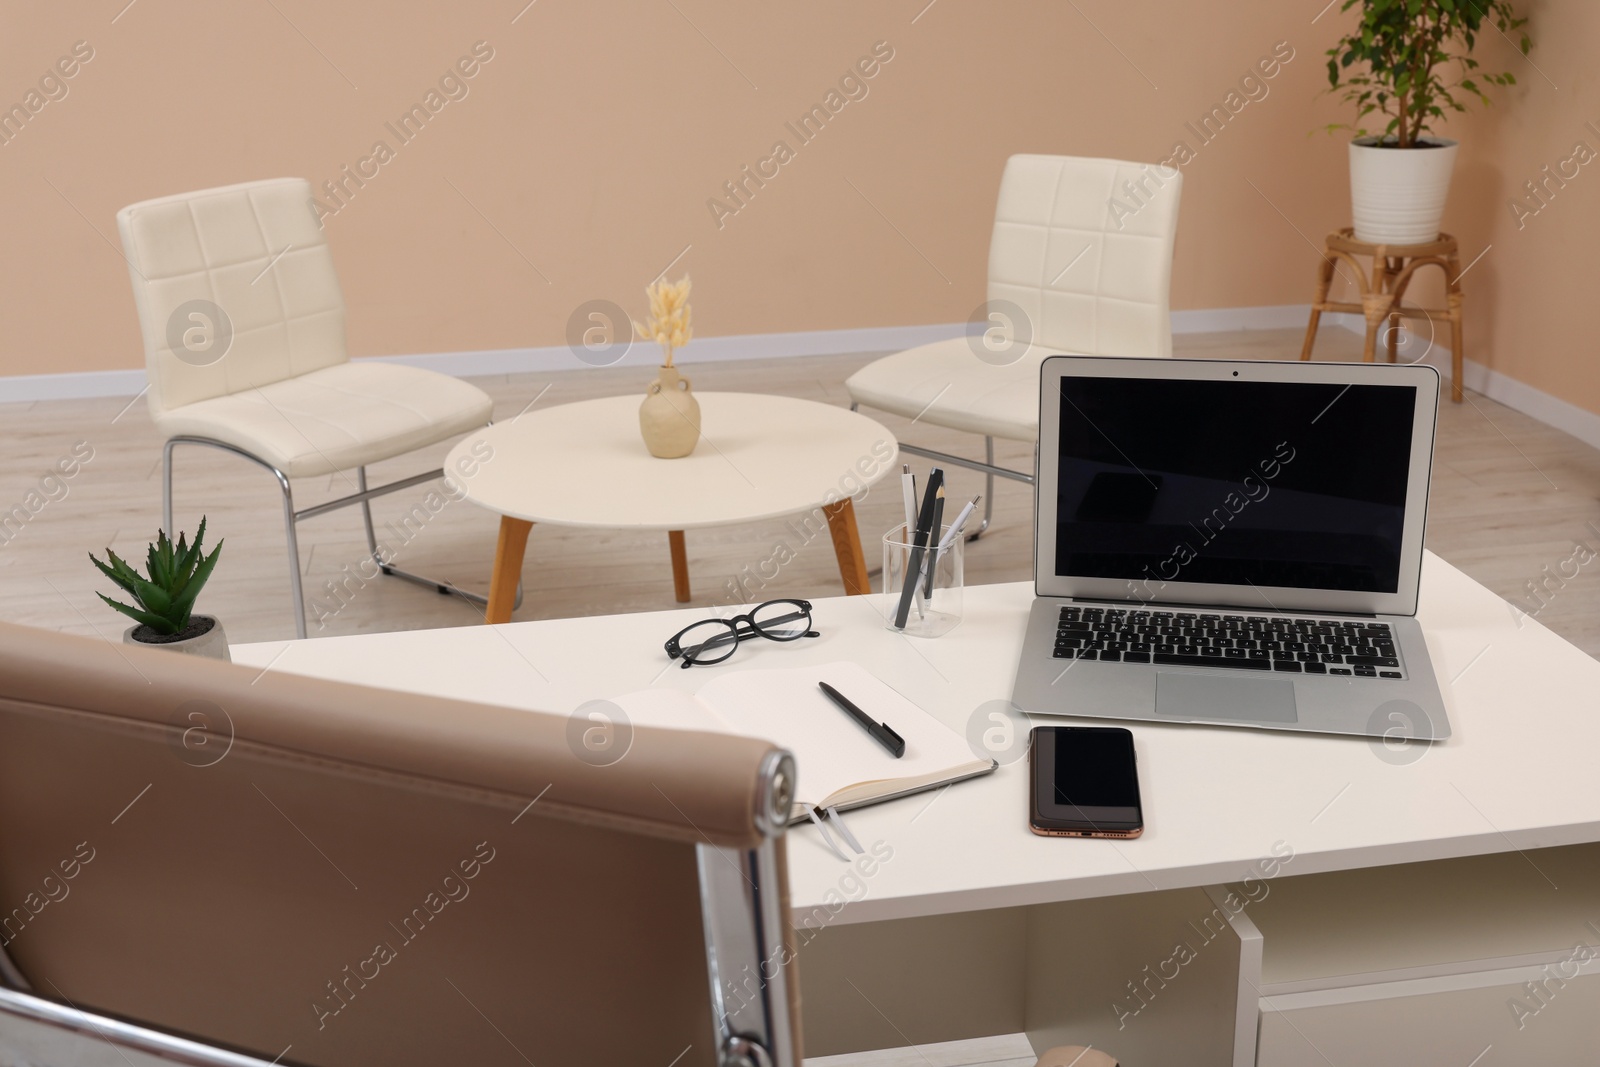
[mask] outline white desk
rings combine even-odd
[[[848,814],[848,823],[862,843],[883,840],[894,852],[826,925],[861,924],[1135,894],[1243,880],[1280,841],[1294,850],[1281,874],[1294,875],[1600,840],[1600,789],[1595,786],[1595,756],[1600,750],[1600,664],[1430,553],[1424,563],[1420,617],[1455,731],[1447,742],[1385,761],[1368,740],[1214,727],[1134,724],[1147,826],[1143,838],[1126,842],[1038,838],[1026,829],[1026,761],[948,789]],[[723,666],[682,671],[661,652],[662,641],[703,612],[693,610],[235,646],[236,663],[566,714],[581,703],[652,685],[694,687],[714,672],[854,658],[959,731],[984,703],[1008,699],[1032,591],[1027,583],[968,588],[965,619],[950,635],[925,642],[883,630],[875,596],[814,601],[819,639],[788,645],[751,641]],[[839,899],[844,866],[807,826],[793,831],[789,849],[793,908],[802,916]]]
[[[1278,840],[1295,849],[1285,873],[1303,873],[1600,840],[1600,791],[1593,782],[1600,745],[1600,664],[1527,617],[1520,622],[1508,604],[1430,553],[1425,562],[1420,616],[1456,734],[1409,763],[1386,762],[1366,740],[1214,727],[1134,725],[1147,822],[1145,836],[1133,842],[1040,839],[1027,831],[1025,761],[947,790],[853,812],[847,818],[858,837],[891,840],[896,857],[873,878],[868,896],[844,909],[837,922],[860,922],[1241,880]],[[348,681],[565,714],[589,700],[655,685],[693,688],[717,672],[854,658],[960,732],[980,704],[1008,699],[1032,592],[1029,584],[969,587],[964,621],[949,636],[928,641],[899,636],[883,629],[875,597],[814,600],[820,638],[793,645],[751,641],[722,666],[681,671],[661,650],[663,640],[704,613],[701,609],[233,646],[234,662]],[[797,912],[817,905],[838,880],[840,864],[808,828],[799,828],[790,847],[793,902]]]

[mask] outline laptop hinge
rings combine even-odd
[[[1376,618],[1378,613],[1312,609],[1276,609],[1212,603],[1204,604],[1155,600],[1123,600],[1087,597],[1050,597],[1075,603],[1105,605],[1132,610],[1169,609],[1179,609],[1197,612],[1255,613],[1274,616],[1313,615],[1347,618]]]

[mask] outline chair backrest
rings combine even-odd
[[[326,237],[311,207],[312,189],[305,179],[283,177],[153,199],[127,206],[116,216],[143,334],[151,411],[158,412],[274,382],[347,361],[344,303]]]
[[[1119,160],[1017,154],[1009,159],[1001,182],[991,243],[988,276],[988,301],[1015,303],[1025,317],[1018,329],[1031,329],[1031,343],[1042,349],[1079,354],[1154,357],[1171,356],[1169,297],[1172,255],[1183,176],[1176,169]]]
[[[355,687],[0,623],[0,979],[0,1062],[23,1062],[15,1042],[23,1024],[85,1033],[82,1059],[23,1057],[44,1067],[108,1062],[103,1037],[147,1051],[174,1032],[248,1056],[182,1059],[181,1063],[521,1067],[542,1064],[650,1064],[713,1067],[727,1042],[757,1035],[778,1067],[800,1067],[782,833],[793,782],[792,758],[766,741],[639,727],[608,766],[584,746],[588,720]]]

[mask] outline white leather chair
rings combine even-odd
[[[165,438],[162,523],[173,530],[173,450],[179,444],[207,445],[240,455],[270,470],[281,486],[297,637],[307,636],[296,532],[298,521],[358,503],[362,509],[369,549],[383,572],[483,603],[485,599],[398,569],[380,557],[370,513],[370,499],[440,477],[439,469],[369,489],[365,467],[484,425],[491,419],[492,399],[474,386],[438,372],[371,361],[351,363],[346,350],[344,302],[325,235],[311,209],[312,188],[304,179],[284,177],[147,200],[121,209],[117,217],[144,338],[150,415]],[[353,470],[356,491],[324,504],[296,511],[289,480]]]
[[[996,475],[1032,484],[1033,474],[994,465],[994,439],[1037,441],[1040,363],[1046,356],[1060,353],[1152,357],[1171,356],[1169,287],[1182,177],[1176,169],[1119,160],[1017,154],[1008,160],[1000,186],[988,264],[987,317],[964,336],[921,346],[870,363],[845,382],[853,404],[888,411],[918,422],[983,435],[987,460],[981,462],[901,442],[903,451],[986,473],[985,516],[972,539],[990,525]]]

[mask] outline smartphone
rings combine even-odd
[[[1030,828],[1037,835],[1133,839],[1144,831],[1133,736],[1126,728],[1053,726],[1033,728],[1029,750],[1032,782],[1030,797]]]

